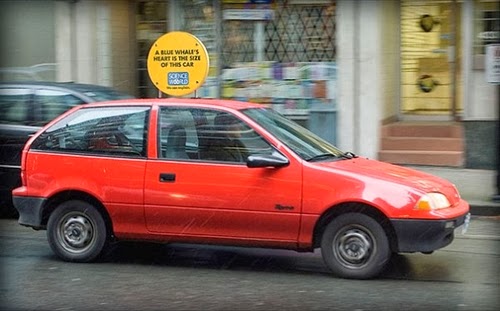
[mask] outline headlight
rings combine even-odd
[[[450,203],[446,197],[446,196],[440,193],[428,193],[424,195],[423,195],[416,204],[415,207],[416,210],[433,210],[446,208],[450,207]]]

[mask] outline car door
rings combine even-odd
[[[249,168],[244,160],[225,160],[209,158],[205,152],[205,143],[219,134],[213,123],[214,117],[218,112],[211,109],[165,108],[160,109],[158,126],[159,144],[168,147],[159,149],[158,159],[148,161],[145,178],[145,212],[147,227],[150,231],[168,234],[222,239],[239,238],[275,241],[296,241],[298,236],[301,207],[302,172],[299,164],[292,162],[287,167],[275,168]],[[246,149],[251,153],[268,153],[277,151],[248,125],[243,124],[242,137]],[[169,137],[172,128],[183,128],[186,134],[185,145],[188,156],[168,156]]]
[[[30,87],[26,87],[15,85],[5,85],[0,87],[0,181],[0,205],[12,207],[11,192],[13,189],[21,184],[20,176],[21,152],[26,142],[32,134],[34,134],[40,128],[33,125],[33,109],[32,105],[33,97],[33,91]],[[4,212],[2,207],[0,214]]]
[[[71,189],[77,189],[93,195],[103,204],[113,221],[113,231],[116,236],[145,231],[144,214],[144,174],[147,161],[147,138],[148,124],[151,106],[145,105],[122,105],[124,106],[89,107],[78,110],[48,128],[32,143],[30,148],[35,151],[29,155],[33,162],[29,169],[37,172],[36,176],[31,176],[35,182],[36,196],[46,197],[55,192]]]

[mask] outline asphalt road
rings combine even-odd
[[[126,243],[120,246],[101,263],[79,264],[62,262],[53,255],[47,243],[44,231],[37,231],[19,226],[15,220],[0,220],[0,261],[1,269],[0,310],[465,310],[499,310],[500,303],[500,218],[474,217],[468,232],[464,236],[457,230],[457,237],[451,245],[430,255],[418,254],[407,254],[394,257],[388,269],[379,279],[361,281],[340,279],[329,274],[322,261],[320,253],[299,253],[292,251],[175,244],[165,245]]]

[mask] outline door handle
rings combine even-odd
[[[176,176],[174,173],[160,173],[160,174],[159,178],[160,182],[175,182]]]

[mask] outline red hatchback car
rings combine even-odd
[[[158,99],[123,100],[78,106],[51,122],[28,141],[22,155],[22,186],[13,191],[14,204],[20,214],[19,224],[37,229],[46,229],[50,247],[62,260],[84,262],[96,260],[113,241],[128,240],[142,240],[166,242],[205,243],[312,251],[319,247],[326,264],[336,276],[361,279],[375,277],[381,272],[393,253],[416,252],[428,253],[452,243],[456,227],[468,224],[469,207],[450,182],[422,172],[345,153],[272,110],[257,104],[223,100],[170,98]]]

